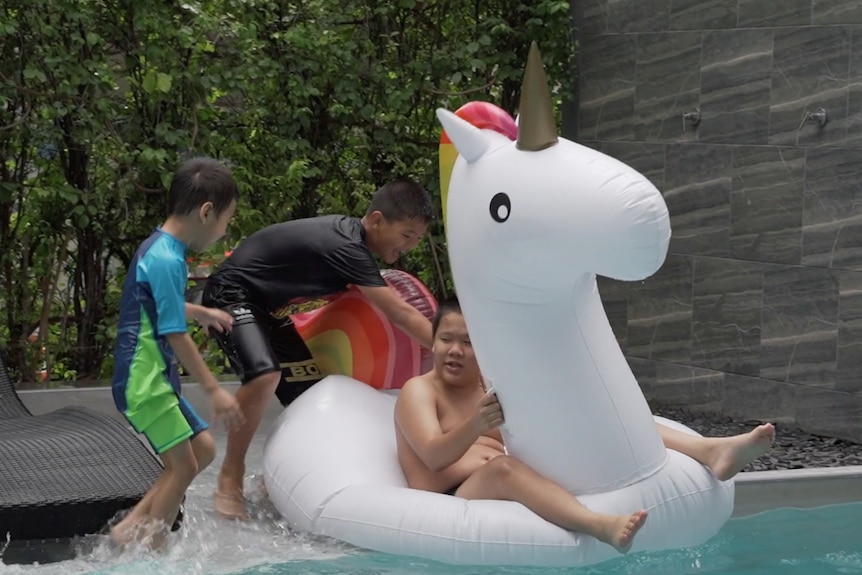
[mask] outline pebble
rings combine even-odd
[[[746,466],[742,472],[849,466],[862,464],[862,444],[855,443],[835,438],[815,435],[787,425],[776,424],[776,438],[772,449]],[[702,435],[720,437],[744,433],[765,422],[753,420],[739,421],[719,414],[705,413],[694,413],[682,408],[674,406],[650,405],[654,414],[679,422],[689,427]]]

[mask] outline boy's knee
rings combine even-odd
[[[215,457],[216,451],[215,441],[211,433],[207,431],[203,431],[192,440],[192,445],[197,465],[197,474],[202,471],[212,463]]]
[[[171,467],[170,470],[180,482],[187,486],[190,485],[198,473],[199,469],[197,459],[194,457],[184,458],[180,461],[175,461]]]
[[[518,461],[507,455],[499,455],[485,464],[498,480],[504,481],[511,477],[517,472],[519,465]]]
[[[262,397],[269,397],[279,382],[282,374],[281,371],[273,371],[261,375],[242,385],[249,389],[252,394],[257,398]]]

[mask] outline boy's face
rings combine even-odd
[[[203,251],[225,235],[227,227],[235,212],[236,208],[236,202],[232,202],[230,206],[220,214],[216,214],[210,201],[201,206],[198,215],[200,224],[198,232],[196,235],[196,240],[191,243],[190,247],[197,251]]]
[[[400,256],[416,247],[427,229],[428,224],[419,219],[393,220],[388,220],[379,212],[373,212],[370,218],[371,226],[368,236],[369,249],[388,264],[392,264],[397,261]]]
[[[460,313],[451,312],[442,317],[434,338],[432,350],[436,372],[446,384],[457,386],[477,385],[479,381],[480,371],[469,337],[464,319]]]

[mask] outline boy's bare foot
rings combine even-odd
[[[110,541],[113,546],[119,549],[125,548],[131,541],[128,529],[124,529],[120,524],[111,528],[108,536]]]
[[[626,516],[610,516],[607,523],[601,530],[601,534],[598,538],[604,542],[612,546],[619,552],[623,554],[627,553],[631,547],[635,536],[647,519],[647,511],[641,510]]]
[[[747,433],[725,438],[718,439],[713,450],[711,458],[707,463],[715,477],[721,481],[725,481],[733,477],[752,461],[769,450],[775,438],[775,428],[770,422],[759,426]]]
[[[131,546],[142,545],[154,550],[161,549],[164,545],[167,532],[166,525],[160,522],[143,519],[128,521],[124,521],[112,527],[108,535],[110,543],[116,548],[122,551]]]
[[[247,502],[244,496],[240,493],[227,493],[215,491],[213,496],[214,506],[217,513],[228,519],[245,521],[249,519],[246,506]]]

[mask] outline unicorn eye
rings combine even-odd
[[[507,194],[503,193],[497,193],[491,200],[489,208],[491,217],[498,223],[503,223],[509,218],[511,211],[511,202]]]

